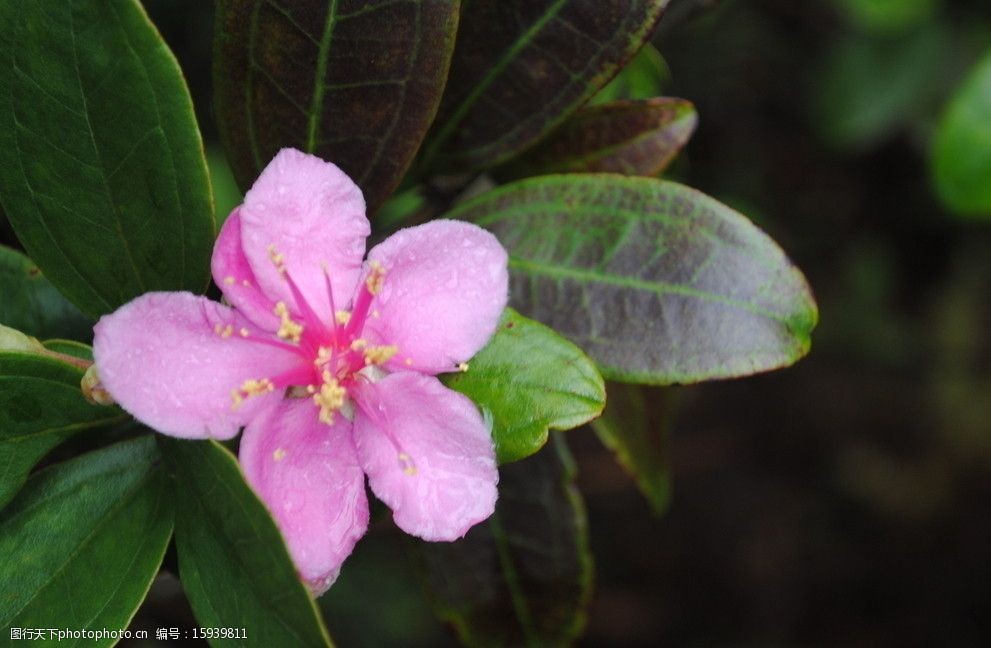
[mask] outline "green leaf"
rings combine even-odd
[[[215,102],[221,134],[241,188],[247,189],[261,170],[280,148],[292,146],[336,163],[362,188],[371,213],[395,189],[413,158],[435,114],[444,87],[457,28],[459,0],[252,0],[222,0],[218,5],[214,72]]]
[[[671,387],[647,387],[617,383],[608,383],[608,405],[602,416],[591,423],[592,427],[603,444],[615,453],[617,460],[633,478],[656,514],[661,514],[667,509],[671,494],[671,478],[668,457],[668,442],[675,395]],[[648,408],[645,394],[649,394],[652,407]]]
[[[152,438],[146,436],[80,456],[36,474],[16,500],[0,514],[0,553],[3,557],[3,594],[0,598],[0,627],[117,630],[127,628],[158,571],[172,532],[173,506],[168,483]],[[85,639],[67,640],[70,646],[109,646],[118,642],[109,636],[101,640]]]
[[[31,354],[0,352],[0,477],[0,508],[4,505],[20,490],[33,466],[49,451],[71,435],[90,428],[125,420],[126,416],[118,408],[93,405],[83,397],[80,387],[83,371],[73,366],[50,358]]]
[[[663,172],[690,138],[697,124],[697,114],[691,102],[673,98],[657,98],[641,101],[620,101],[581,109],[545,140],[510,163],[507,172],[499,176],[515,178],[555,173],[609,172],[627,175],[656,176]]]
[[[585,625],[585,608],[590,597],[593,571],[584,503],[574,482],[575,466],[560,435],[555,435],[554,442],[534,457],[500,468],[499,499],[492,518],[472,528],[465,538],[451,543],[423,543],[419,545],[427,582],[437,614],[454,627],[461,641],[467,646],[547,646],[571,645]]]
[[[807,353],[818,312],[805,279],[773,241],[741,215],[704,194],[673,182],[602,174],[535,177],[496,189],[456,207],[448,216],[476,222],[494,232],[510,252],[511,302],[523,313],[545,323],[581,346],[597,362],[605,377],[626,382],[669,384],[745,375],[789,365]]]
[[[243,202],[243,195],[237,185],[230,167],[222,151],[217,148],[207,149],[207,160],[215,201],[215,218],[219,229],[229,216],[233,210]]]
[[[991,217],[991,50],[989,50],[957,91],[938,125],[933,147],[933,171],[939,195],[946,205],[961,215]]]
[[[269,647],[276,646],[329,646],[330,640],[313,600],[298,577],[280,533],[267,510],[245,481],[235,457],[219,443],[176,440],[159,435],[159,442],[176,478],[177,496],[184,505],[177,511],[176,540],[181,581],[200,625],[204,627],[232,627],[245,629],[246,639],[212,639],[213,646],[229,645]]]
[[[841,149],[866,150],[881,143],[917,119],[927,119],[938,98],[941,81],[950,62],[949,57],[953,43],[944,25],[934,22],[927,22],[899,37],[882,38],[858,33],[846,33],[826,54],[824,63],[814,84],[813,106],[817,129],[830,144]]]
[[[513,462],[535,453],[547,442],[549,429],[566,430],[586,423],[601,413],[606,401],[605,387],[602,378],[589,358],[577,347],[540,323],[527,319],[511,309],[506,309],[494,336],[486,347],[472,358],[469,369],[465,372],[445,375],[443,380],[447,386],[468,396],[491,417],[497,456],[500,463]]]
[[[92,362],[93,360],[92,347],[72,340],[58,339],[51,339],[43,341],[43,346],[48,350]]]
[[[664,58],[654,46],[648,42],[617,76],[591,98],[589,103],[593,105],[621,100],[640,100],[660,96],[665,87],[671,80],[671,72]]]
[[[839,10],[845,14],[849,21],[859,28],[879,33],[896,33],[931,19],[942,4],[942,0],[833,0]]]
[[[53,285],[89,316],[104,314],[147,290],[202,290],[207,285],[214,230],[211,193],[203,151],[191,101],[177,63],[136,0],[92,0],[85,2],[36,0],[0,5],[0,199],[19,240]]]
[[[618,0],[589,7],[587,0],[505,0],[501,2],[465,2],[451,72],[435,125],[428,139],[419,168],[459,171],[495,166],[537,142],[604,86],[645,43],[668,0]]]
[[[66,300],[44,276],[34,263],[20,252],[0,245],[0,325],[5,325],[41,339],[62,336],[72,338],[89,338],[92,334],[92,321],[82,315],[72,303]]]

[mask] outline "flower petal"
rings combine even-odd
[[[380,262],[386,271],[381,289],[372,306],[379,316],[369,318],[365,326],[366,336],[376,343],[397,345],[400,351],[389,363],[393,370],[409,369],[426,373],[439,373],[454,370],[457,365],[468,360],[485,345],[495,330],[508,298],[507,252],[492,234],[472,224],[457,221],[439,220],[399,231],[371,250],[369,260]]]
[[[450,541],[463,536],[469,528],[492,514],[497,496],[498,475],[491,436],[476,406],[466,397],[443,386],[436,378],[408,372],[390,374],[377,383],[362,385],[355,393],[358,406],[354,424],[354,438],[360,463],[367,474],[372,491],[393,510],[395,523],[407,533],[432,541]]]
[[[235,408],[231,393],[249,380],[270,379],[299,365],[302,360],[293,352],[255,343],[252,338],[267,335],[234,310],[190,293],[146,293],[99,320],[94,329],[94,359],[102,384],[120,405],[139,420],[160,432],[182,438],[230,438],[254,415],[262,402],[272,397],[279,397],[277,390],[246,398]]]
[[[273,251],[281,255],[286,268],[313,309],[326,319],[331,316],[323,272],[325,266],[330,278],[338,308],[344,308],[351,295],[361,270],[361,263],[370,226],[365,214],[365,203],[360,190],[342,170],[332,164],[294,149],[283,149],[271,161],[248,192],[240,209],[242,247],[246,258],[266,295],[273,300],[282,300],[295,311],[292,294],[272,259]]]
[[[339,415],[330,427],[318,421],[318,411],[311,399],[285,399],[247,425],[241,441],[239,458],[248,481],[271,511],[283,535],[300,576],[317,596],[322,593],[335,581],[342,563],[367,529],[369,516],[363,473],[357,462],[351,436],[351,423]]]
[[[221,290],[228,301],[240,312],[265,330],[274,331],[279,328],[280,319],[274,313],[275,303],[259,289],[257,279],[242,250],[241,237],[240,209],[235,209],[226,220],[222,227],[214,248],[211,266],[214,281]]]

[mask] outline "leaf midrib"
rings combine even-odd
[[[489,69],[438,132],[436,136],[426,149],[423,159],[423,166],[427,167],[433,160],[461,124],[474,105],[515,58],[546,25],[558,15],[568,0],[557,0],[543,14],[508,47],[500,58]]]
[[[557,279],[564,279],[605,284],[612,286],[649,292],[659,295],[673,294],[734,307],[779,322],[789,327],[793,319],[740,300],[686,286],[657,281],[650,281],[618,275],[595,272],[556,265],[551,265],[515,257],[510,258],[509,265],[511,269],[515,269],[534,275],[540,275]]]
[[[325,80],[333,32],[337,22],[338,0],[330,0],[324,27],[319,46],[317,65],[314,80],[314,90],[308,118],[307,138],[305,151],[309,153],[315,153],[320,117],[323,111],[323,100],[326,89]]]

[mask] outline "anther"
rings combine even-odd
[[[404,452],[400,452],[397,456],[400,465],[406,475],[412,476],[417,473],[417,469],[410,456]]]
[[[304,326],[292,320],[285,302],[278,301],[274,309],[274,314],[280,317],[281,321],[279,330],[277,331],[277,335],[280,339],[289,340],[295,343],[299,343]]]
[[[231,391],[232,403],[232,410],[235,410],[243,403],[244,399],[274,391],[275,386],[269,378],[262,378],[257,380],[253,379],[246,380],[239,388]]]
[[[382,365],[396,355],[400,349],[395,345],[385,345],[381,346],[371,346],[366,349],[364,353],[365,361],[366,365]]]
[[[373,260],[370,263],[370,271],[366,281],[366,286],[370,295],[376,295],[380,292],[384,282],[386,271],[380,262]]]
[[[270,259],[279,273],[284,275],[286,271],[285,264],[285,259],[284,255],[278,252],[274,244],[270,244],[267,248]]]

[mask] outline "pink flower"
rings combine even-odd
[[[185,292],[148,293],[104,317],[95,326],[94,357],[104,387],[135,418],[165,434],[188,439],[229,439],[244,427],[239,457],[247,479],[275,516],[302,579],[318,594],[331,584],[369,522],[363,475],[376,495],[392,509],[397,526],[428,541],[454,540],[493,512],[498,478],[492,439],[479,411],[469,399],[444,387],[434,375],[460,369],[491,338],[507,299],[507,254],[491,234],[469,223],[441,220],[399,231],[372,249],[362,264],[369,227],[360,190],[337,166],[288,148],[274,158],[223,226],[214,249],[211,271],[231,308]]]

